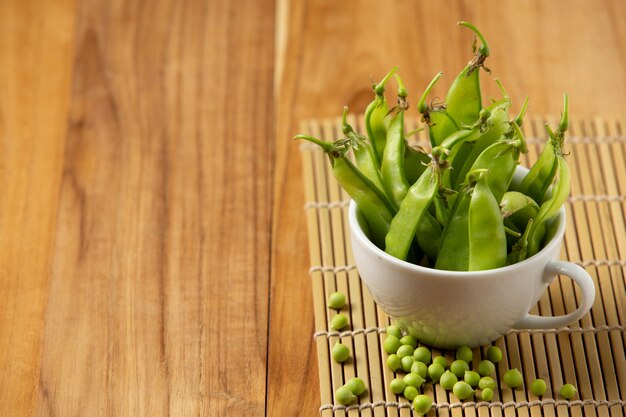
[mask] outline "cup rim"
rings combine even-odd
[[[566,223],[566,212],[564,206],[560,208],[558,216],[554,221],[560,221],[556,232],[549,242],[536,254],[524,260],[514,264],[493,269],[476,271],[462,271],[442,270],[426,267],[408,262],[394,257],[378,247],[366,236],[361,226],[357,217],[357,213],[358,209],[354,200],[351,199],[349,204],[348,219],[352,236],[357,239],[369,251],[379,256],[382,260],[393,264],[398,267],[408,269],[415,272],[426,273],[443,277],[456,278],[461,277],[465,278],[482,277],[516,271],[524,268],[528,265],[537,262],[543,257],[546,252],[551,252],[555,246],[560,245],[565,231]]]

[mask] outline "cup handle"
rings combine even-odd
[[[580,288],[582,295],[582,301],[579,307],[573,312],[565,315],[548,317],[530,314],[528,313],[516,322],[513,327],[517,329],[541,329],[558,328],[569,324],[580,319],[590,310],[593,304],[595,296],[595,287],[592,279],[588,273],[581,267],[575,264],[564,261],[552,260],[546,266],[544,270],[544,279],[550,280],[557,274],[565,275],[572,279]]]

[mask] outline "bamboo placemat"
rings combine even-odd
[[[583,266],[594,279],[597,294],[591,312],[570,327],[541,331],[515,330],[493,342],[504,352],[504,358],[497,366],[498,389],[491,403],[469,401],[461,402],[451,393],[429,383],[421,391],[430,396],[435,405],[428,415],[446,417],[500,417],[575,416],[624,417],[626,404],[626,361],[625,357],[626,323],[626,131],[622,120],[594,120],[571,123],[566,139],[566,150],[572,173],[571,195],[566,205],[567,225],[561,257]],[[302,144],[303,167],[315,324],[314,340],[318,357],[322,416],[410,416],[414,414],[409,401],[393,394],[387,387],[394,374],[385,366],[386,355],[382,349],[385,327],[391,323],[386,314],[377,307],[367,289],[361,282],[352,257],[347,220],[348,196],[334,180],[327,157],[315,146]],[[544,315],[560,315],[576,310],[579,292],[570,279],[557,277],[531,312]],[[525,121],[524,128],[530,151],[522,157],[522,164],[530,166],[540,152],[545,141],[543,126],[545,121],[556,122],[552,117]],[[545,379],[549,388],[542,398],[535,397],[526,387],[513,391],[504,387],[500,376],[509,368],[521,369],[526,384],[537,378]],[[354,375],[363,378],[368,389],[357,404],[346,407],[337,404],[333,397],[335,390]],[[349,316],[350,330],[340,332],[330,331],[330,321],[337,312],[326,307],[327,296],[339,290],[348,296],[348,305],[341,311]],[[341,137],[340,119],[302,122],[301,131],[329,141]],[[350,347],[351,359],[342,365],[331,360],[330,349],[339,340]],[[578,395],[569,402],[557,396],[559,389],[567,381],[578,388]],[[410,141],[428,145],[426,133],[421,131]],[[353,117],[350,122],[364,131],[362,117]],[[484,348],[474,349],[474,365],[484,353]],[[433,354],[444,354],[451,363],[453,353],[433,350]],[[417,120],[408,120],[407,132],[413,130]]]

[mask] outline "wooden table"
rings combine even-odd
[[[457,19],[471,20],[489,37],[492,53],[487,66],[504,82],[517,110],[527,93],[531,99],[530,114],[559,114],[563,92],[569,92],[572,116],[623,115],[626,104],[626,4],[622,1],[504,1],[494,2],[360,1],[240,1],[6,0],[0,7],[0,350],[0,416],[316,416],[319,405],[318,378],[312,333],[313,323],[299,146],[291,140],[301,119],[338,116],[344,103],[361,113],[371,98],[369,82],[398,64],[414,100],[437,71],[443,70],[449,80],[467,60],[472,35],[456,26]],[[496,93],[490,82],[486,91]]]

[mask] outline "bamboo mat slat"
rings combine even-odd
[[[573,122],[566,138],[566,149],[572,173],[571,196],[566,204],[567,222],[561,258],[581,265],[591,276],[596,286],[596,300],[589,314],[566,328],[542,330],[515,330],[492,342],[503,351],[504,358],[496,367],[498,387],[491,403],[468,401],[462,402],[438,385],[425,384],[421,392],[431,397],[436,405],[428,416],[449,417],[526,417],[555,416],[624,417],[626,404],[626,277],[626,127],[621,120],[594,119]],[[375,303],[360,279],[353,260],[347,218],[348,197],[334,179],[327,157],[314,146],[303,144],[301,148],[311,268],[309,272],[312,287],[315,324],[314,342],[317,348],[320,388],[320,413],[323,417],[342,416],[406,417],[414,415],[409,402],[388,389],[389,382],[397,376],[386,366],[386,355],[382,349],[384,330],[392,321]],[[543,315],[562,315],[575,310],[580,300],[579,290],[568,277],[557,277],[530,312]],[[555,122],[553,117],[529,119],[523,127],[530,149],[521,159],[522,165],[529,166],[537,159],[544,145],[544,122]],[[355,375],[365,380],[367,390],[358,403],[347,407],[339,405],[334,398],[334,391]],[[348,295],[348,304],[340,312],[348,315],[350,327],[343,332],[330,331],[330,321],[337,312],[326,307],[326,300],[336,290]],[[300,130],[331,142],[341,135],[339,119],[303,122]],[[510,390],[499,380],[509,368],[519,368],[524,376],[524,389]],[[331,357],[331,349],[338,341],[349,347],[352,356],[345,364],[336,364]],[[549,386],[546,394],[540,398],[529,392],[527,384],[536,378],[544,378]],[[562,400],[557,393],[566,381],[578,388],[578,396],[569,401]],[[422,131],[409,138],[412,143],[428,146],[427,132]],[[484,357],[486,346],[472,350],[474,366]],[[444,355],[449,363],[454,359],[454,352],[432,349],[433,356]],[[350,123],[363,131],[363,117],[351,115]],[[417,127],[416,120],[407,118],[407,132]]]

